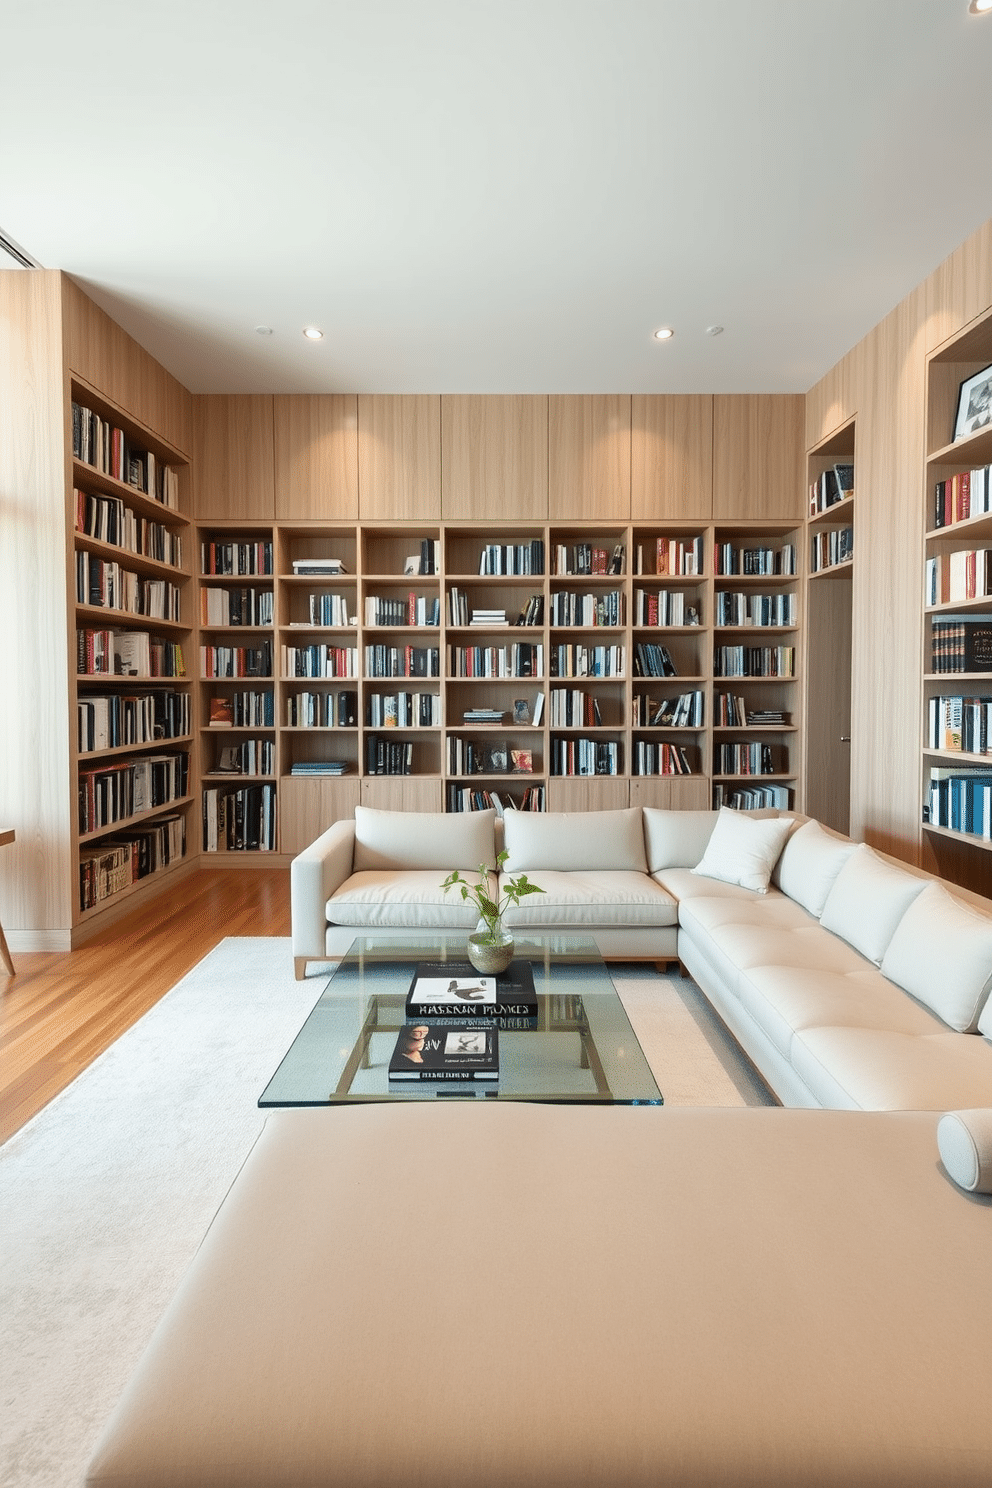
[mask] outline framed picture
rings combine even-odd
[[[417,555],[407,556],[404,562],[404,575],[419,575],[421,571],[421,558]]]
[[[523,749],[512,749],[511,754],[513,771],[519,773],[529,773],[533,771],[533,758],[532,751]]]
[[[526,699],[515,699],[513,706],[513,720],[515,725],[529,725],[531,722],[531,711],[529,703]]]
[[[992,426],[992,365],[961,383],[954,433],[954,442],[985,427]]]
[[[508,755],[506,743],[492,746],[486,751],[485,760],[485,773],[497,774],[506,773],[508,769]]]

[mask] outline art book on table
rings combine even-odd
[[[390,1062],[388,1074],[390,1080],[497,1080],[499,1072],[498,1055],[498,1030],[491,1026],[438,1024],[425,1021],[408,1023],[400,1029]]]
[[[426,962],[418,964],[406,1000],[406,1017],[528,1018],[537,1016],[537,1001],[532,969],[529,961],[520,958],[512,960],[504,972],[496,976],[481,976],[469,962]]]

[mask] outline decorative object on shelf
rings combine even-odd
[[[953,438],[955,442],[983,428],[992,426],[992,364],[961,383]]]
[[[522,873],[500,885],[494,898],[490,892],[490,871],[485,864],[479,864],[479,881],[474,884],[463,878],[459,870],[454,870],[442,884],[444,892],[457,886],[464,901],[473,899],[480,912],[479,926],[468,936],[467,953],[471,964],[482,974],[498,974],[506,969],[513,957],[514,943],[502,918],[510,904],[518,904],[523,897],[545,891]],[[498,854],[495,869],[497,876],[509,855],[506,849]]]

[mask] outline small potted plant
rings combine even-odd
[[[469,935],[467,953],[472,965],[482,974],[496,974],[506,969],[513,955],[513,939],[505,926],[502,916],[510,904],[518,904],[524,896],[546,891],[530,881],[525,872],[503,881],[495,899],[490,894],[491,870],[481,863],[478,868],[479,880],[475,885],[465,878],[455,869],[441,885],[445,893],[457,886],[464,900],[473,899],[481,916],[476,930]],[[505,849],[497,856],[495,872],[499,873],[509,854]]]

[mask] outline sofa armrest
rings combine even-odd
[[[291,864],[291,918],[293,955],[295,960],[324,959],[326,955],[326,901],[352,873],[355,832],[353,819],[343,819],[336,822],[308,847],[294,858]]]

